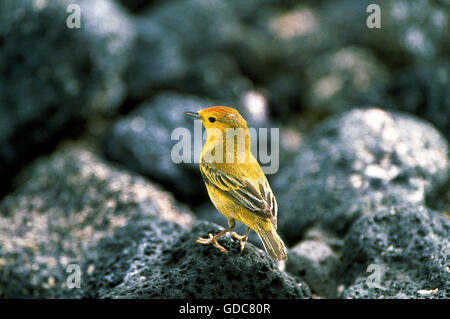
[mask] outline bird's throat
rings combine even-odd
[[[211,163],[226,163],[230,164],[237,163],[249,163],[254,161],[254,158],[251,154],[250,134],[244,130],[236,130],[234,131],[229,131],[225,133],[221,133],[215,132],[215,134],[208,134],[208,136],[202,151],[202,159],[207,160]]]

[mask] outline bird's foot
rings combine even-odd
[[[243,251],[248,238],[248,233],[247,231],[246,235],[240,235],[235,232],[232,232],[231,235],[238,240],[239,240],[240,244],[240,251],[242,254],[242,250]]]
[[[211,244],[216,248],[223,253],[227,253],[227,250],[222,246],[218,243],[217,238],[210,233],[209,234],[209,238],[205,238],[199,237],[197,238],[196,243],[207,245]]]

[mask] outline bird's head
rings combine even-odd
[[[246,122],[242,116],[238,112],[238,111],[232,108],[223,106],[214,106],[195,112],[183,112],[186,114],[202,120],[205,129],[213,128],[220,129],[223,133],[229,128],[237,129],[240,128],[245,131],[247,130],[247,126]]]

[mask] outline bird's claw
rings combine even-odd
[[[243,251],[248,238],[248,237],[244,235],[240,235],[235,232],[232,232],[231,234],[235,239],[239,240],[240,244],[240,254]]]
[[[209,238],[205,238],[199,237],[197,238],[196,242],[200,244],[207,245],[211,244],[221,252],[226,254],[228,252],[224,247],[220,245],[215,237],[210,233],[209,234]]]

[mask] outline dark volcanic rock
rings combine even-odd
[[[176,87],[184,92],[192,93],[197,95],[209,97],[215,100],[221,101],[220,105],[232,105],[238,103],[244,94],[248,91],[252,90],[253,86],[250,80],[241,74],[237,63],[230,57],[221,53],[216,54],[212,54],[196,60],[190,63],[191,69],[189,73]]]
[[[134,35],[134,28],[127,16],[112,1],[104,0],[93,1],[85,0],[76,2],[81,11],[81,28],[69,28],[65,23],[72,11],[67,12],[67,7],[73,1],[44,1],[4,0],[0,5],[0,176],[10,178],[19,165],[42,153],[62,135],[79,126],[82,121],[93,114],[101,112],[113,112],[123,100],[125,93],[125,87],[122,78],[128,59],[128,55]]]
[[[430,61],[442,57],[448,56],[449,40],[448,34],[449,24],[449,14],[448,5],[442,1],[424,0],[418,1],[398,0],[362,0],[358,1],[345,0],[337,2],[329,1],[320,9],[320,13],[326,17],[326,28],[333,31],[342,44],[349,45],[361,45],[373,49],[376,54],[382,57],[385,63],[395,67],[426,60]],[[381,28],[368,28],[366,24],[367,19],[372,12],[367,12],[367,7],[371,4],[376,4],[380,6],[381,20]]]
[[[135,99],[140,99],[148,97],[157,89],[175,87],[183,80],[187,77],[187,73],[190,65],[183,55],[180,46],[170,34],[166,34],[160,25],[155,23],[150,19],[139,17],[134,19],[136,27],[136,37],[130,59],[130,64],[126,74],[126,81],[131,97]]]
[[[141,99],[150,97],[153,91],[159,88],[174,89],[185,93],[199,95],[233,104],[238,102],[243,92],[253,89],[252,81],[254,77],[268,76],[273,68],[270,60],[277,50],[272,41],[260,28],[244,24],[236,9],[232,4],[218,0],[205,1],[201,0],[189,0],[185,1],[166,1],[152,8],[137,18],[138,37],[133,55],[134,58],[127,76],[130,80],[129,85],[133,97]],[[253,1],[251,7],[257,7]]]
[[[305,229],[315,224],[343,235],[355,219],[362,215],[373,213],[392,204],[404,202],[424,204],[426,194],[434,191],[447,180],[449,172],[448,147],[446,140],[430,125],[420,120],[405,114],[385,112],[379,109],[357,109],[328,120],[308,136],[294,159],[281,164],[281,168],[271,183],[279,205],[279,230],[292,245],[302,236]]]
[[[158,186],[146,182],[142,178],[127,174],[116,168],[106,164],[88,151],[76,148],[64,148],[47,158],[39,159],[21,178],[27,181],[0,203],[0,297],[7,298],[32,297],[49,298],[61,297],[68,298],[81,297],[86,286],[85,277],[94,270],[87,260],[94,258],[95,247],[100,239],[133,221],[140,221],[180,229],[194,221],[190,212],[181,205],[174,202],[172,198]],[[65,268],[70,264],[78,264],[82,270],[81,289],[69,289],[65,282],[69,275]],[[158,226],[161,232],[164,227]]]
[[[219,0],[206,1],[202,0],[189,0],[185,1],[166,1],[160,5],[153,9],[148,11],[145,15],[147,19],[153,21],[160,26],[171,36],[176,37],[176,42],[181,44],[183,52],[194,59],[204,55],[209,52],[222,47],[228,36],[232,36],[232,25],[238,22],[227,3]]]
[[[294,7],[282,10],[269,10],[267,14],[261,16],[259,23],[264,26],[271,37],[267,42],[278,48],[274,72],[262,79],[270,91],[270,101],[275,113],[281,118],[288,119],[293,110],[298,110],[306,105],[305,96],[308,92],[309,80],[305,71],[320,55],[336,47],[337,39],[332,28],[325,28],[324,20],[328,17],[322,17],[316,8],[301,4]]]
[[[88,283],[98,285],[94,290],[99,292],[94,297],[107,298],[309,298],[310,292],[306,284],[298,281],[278,269],[265,253],[248,243],[240,256],[239,251],[239,243],[227,236],[218,241],[228,250],[228,254],[220,253],[216,248],[195,243],[197,237],[219,232],[222,228],[206,222],[201,222],[188,229],[180,230],[174,227],[161,229],[150,225],[136,228],[126,227],[115,232],[113,237],[102,239],[98,249],[103,252]],[[132,241],[134,245],[127,245]]]
[[[368,104],[377,105],[381,100],[381,89],[387,85],[389,78],[387,70],[371,53],[371,52],[360,47],[345,47],[334,51],[324,54],[308,67],[306,71],[309,87],[306,92],[306,101],[305,107],[315,113],[328,115],[329,114],[340,113],[347,110],[354,105],[363,105]]]
[[[304,279],[310,287],[312,292],[322,297],[331,298],[336,298],[337,294],[338,280],[338,274],[340,270],[341,263],[338,257],[326,243],[318,240],[307,240],[299,243],[288,251],[288,259],[286,265],[286,271]]]
[[[380,3],[382,24],[381,28],[382,32],[377,32],[374,43],[379,51],[383,51],[388,55],[392,55],[395,51],[402,53],[416,61],[425,60],[432,60],[440,56],[445,56],[449,54],[450,40],[448,36],[448,31],[450,27],[450,13],[448,9],[448,4],[438,1],[425,0],[413,2],[405,0],[398,1],[388,0],[382,0]]]
[[[203,93],[205,86],[211,88],[208,84],[211,80],[211,71],[224,70],[220,60],[217,66],[203,61],[223,46],[228,33],[226,29],[236,22],[226,3],[216,0],[211,1],[189,0],[187,1],[167,1],[162,3],[136,19],[138,34],[136,44],[133,50],[134,59],[132,61],[128,74],[130,91],[135,98],[146,98],[150,96],[152,91],[157,88],[180,89],[187,93],[196,94]],[[213,91],[218,92],[220,87],[214,87]],[[214,95],[214,92],[208,92],[207,96]],[[231,72],[235,71],[228,70],[227,75]]]
[[[344,253],[344,260],[346,267],[344,271],[348,285],[341,295],[345,298],[450,298],[450,268],[448,263],[450,256],[450,219],[441,215],[422,206],[406,206],[392,207],[376,214],[362,217],[352,226],[346,238]],[[379,282],[375,281],[376,275],[372,270],[368,270],[369,265],[374,265],[380,269]]]
[[[450,75],[450,62],[444,61],[434,61],[436,62],[417,65],[397,73],[391,83],[387,86],[386,91],[392,100],[391,104],[392,108],[395,108],[415,114],[431,122],[445,134],[448,140],[450,137],[450,95],[449,91]]]

